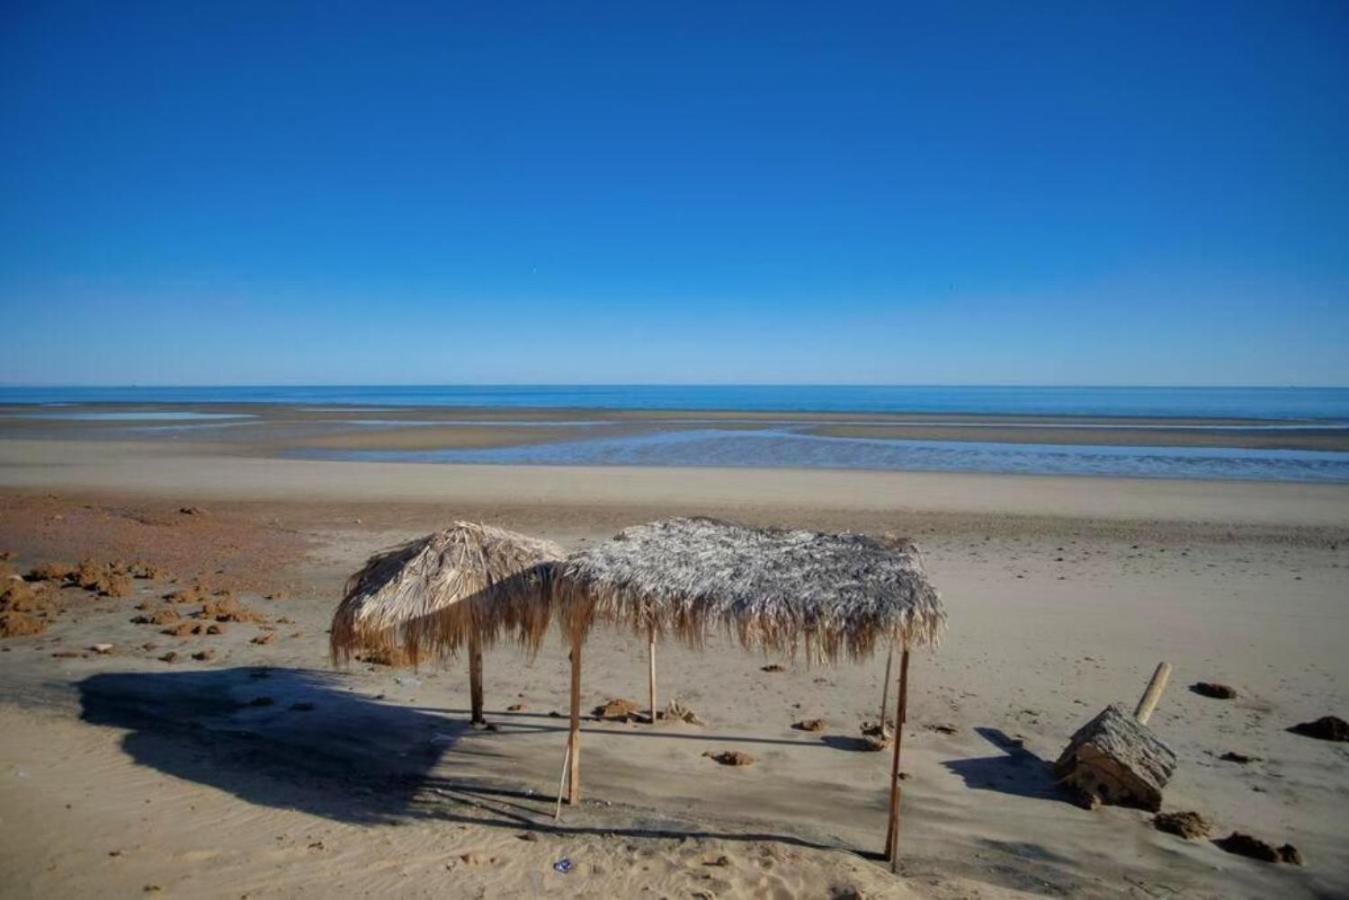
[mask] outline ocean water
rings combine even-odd
[[[351,408],[427,406],[452,407],[739,411],[1118,416],[1332,420],[1349,422],[1349,388],[1220,387],[1216,388],[1131,387],[810,386],[655,386],[651,385],[489,386],[234,386],[212,387],[0,387],[0,404],[141,403],[266,403]]]
[[[293,455],[310,458],[462,464],[774,467],[930,471],[962,471],[1019,474],[1317,482],[1328,483],[1349,482],[1349,452],[1192,447],[1147,447],[847,438],[823,436],[783,429],[735,430],[708,428],[654,432],[482,449],[451,449],[416,451],[300,451]]]

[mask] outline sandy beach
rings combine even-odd
[[[1349,561],[1349,486],[829,471],[458,466],[273,459],[220,444],[9,438],[0,441],[0,545],[19,572],[46,561],[141,559],[165,570],[118,599],[64,587],[45,633],[0,643],[3,862],[14,896],[164,892],[184,896],[286,896],[395,891],[416,895],[563,896],[1331,896],[1349,887],[1342,801],[1349,756],[1341,745],[1290,734],[1288,726],[1346,709],[1344,574]],[[782,526],[905,533],[917,539],[950,613],[950,634],[938,652],[917,656],[905,759],[901,878],[874,861],[884,833],[888,755],[858,751],[859,725],[876,717],[884,661],[824,668],[748,655],[717,636],[702,655],[674,645],[659,647],[662,691],[697,711],[704,725],[585,722],[585,804],[551,818],[566,731],[566,651],[554,637],[532,661],[503,646],[486,655],[487,711],[499,731],[468,731],[464,667],[413,671],[368,664],[332,671],[324,632],[344,579],[371,552],[461,518],[488,521],[581,548],[633,523],[689,512]],[[1222,837],[1236,829],[1300,848],[1305,866],[1271,866],[1156,831],[1143,811],[1078,808],[1056,789],[1048,768],[1074,730],[1109,702],[1133,703],[1159,659],[1177,669],[1151,725],[1181,758],[1163,809],[1202,811]],[[227,624],[218,635],[169,636],[133,622],[137,606],[193,583],[230,591],[261,620]],[[645,651],[624,635],[599,631],[588,641],[584,706],[644,695]],[[729,748],[752,754],[754,766],[724,769],[702,755]],[[1236,686],[1236,700],[1211,700],[1187,690],[1197,680]],[[790,727],[812,717],[829,724],[817,735]]]

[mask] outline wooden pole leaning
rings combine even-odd
[[[906,718],[909,661],[910,653],[906,645],[901,655],[897,705],[894,729],[894,748],[892,761],[889,818],[884,857],[891,865],[892,872],[898,872],[898,840],[901,792],[899,782],[903,729]]]

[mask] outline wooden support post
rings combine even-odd
[[[654,628],[649,632],[649,701],[651,724],[655,725],[657,721],[656,680],[656,669],[655,656],[656,648]]]
[[[1134,712],[1134,717],[1139,724],[1146,725],[1166,686],[1171,673],[1171,665],[1164,661],[1159,663],[1149,683]]]
[[[889,686],[892,670],[894,651],[894,644],[892,643],[888,652],[883,683],[883,693],[878,724],[879,731],[877,736],[883,740],[886,717],[886,713],[888,705],[888,694]]]
[[[567,805],[577,805],[580,800],[580,717],[581,657],[581,637],[579,632],[572,638],[571,661],[569,753]]]
[[[892,872],[898,873],[898,856],[897,852],[901,793],[899,781],[903,728],[906,718],[909,657],[909,650],[905,646],[901,655],[897,708],[895,722],[894,747],[892,764],[888,830],[886,840],[885,857],[891,864]]]
[[[468,642],[471,704],[471,724],[480,725],[485,723],[483,712],[483,688],[482,679],[483,669],[482,650],[477,635],[470,635]]]

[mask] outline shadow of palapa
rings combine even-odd
[[[337,676],[320,672],[274,668],[235,668],[169,672],[102,673],[78,683],[84,721],[128,730],[121,747],[138,763],[182,779],[218,788],[259,806],[293,809],[349,823],[376,824],[412,819],[426,819],[561,834],[608,834],[637,838],[700,838],[739,841],[775,841],[820,849],[849,849],[841,845],[791,835],[750,831],[706,830],[681,822],[625,828],[604,822],[554,822],[550,789],[533,790],[481,773],[483,761],[508,757],[489,748],[493,740],[508,736],[473,731],[467,720],[375,700],[343,688]],[[568,813],[568,819],[591,819],[586,805]],[[592,811],[613,819],[618,812],[607,804]],[[539,725],[523,724],[509,730],[559,730]]]
[[[1004,752],[994,756],[943,762],[944,766],[963,779],[967,787],[978,790],[989,790],[1018,796],[1072,803],[1055,781],[1052,764],[1026,749],[1020,740],[1012,738],[998,728],[978,727],[974,731]]]

